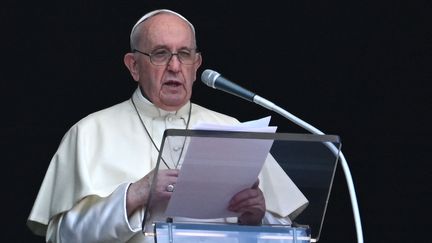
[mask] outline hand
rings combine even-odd
[[[159,170],[155,184],[153,193],[152,198],[152,204],[170,199],[172,192],[167,191],[167,186],[170,185],[175,185],[176,182],[178,177],[179,171],[180,170],[172,169],[165,169],[163,170]]]
[[[150,194],[151,186],[155,172],[153,170],[142,178],[134,183],[131,184],[128,190],[127,195],[127,209],[128,215],[132,214],[135,210],[141,207],[145,207],[148,200]],[[154,190],[152,193],[152,199],[151,204],[153,205],[159,202],[168,200],[171,196],[172,192],[168,192],[166,189],[168,185],[175,185],[180,170],[173,169],[163,170],[159,170],[157,176],[157,180],[155,181]]]
[[[235,212],[239,212],[242,214],[238,218],[238,224],[256,225],[260,225],[263,218],[266,210],[265,199],[262,192],[259,188],[259,179],[257,182],[250,188],[244,190],[236,194],[231,200],[229,204],[229,210]]]

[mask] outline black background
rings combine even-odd
[[[26,225],[26,221],[50,160],[66,130],[85,115],[128,99],[136,86],[122,62],[123,56],[129,49],[129,32],[134,23],[147,11],[162,7],[178,10],[196,26],[198,44],[204,60],[198,74],[209,68],[268,99],[326,133],[340,135],[343,151],[351,170],[361,215],[365,242],[413,242],[429,235],[427,211],[431,204],[431,186],[429,180],[432,174],[429,163],[431,129],[429,129],[431,105],[430,92],[432,53],[431,2],[407,1],[255,1],[257,3],[234,1],[82,1],[23,1],[3,2],[0,9],[1,45],[1,131],[3,203],[2,235],[5,242],[43,242],[43,238],[32,235]],[[208,107],[234,116],[244,121],[272,115],[272,122],[282,132],[306,132],[281,116],[249,102],[210,88],[197,81],[195,85],[193,101]],[[356,233],[349,195],[342,169],[338,167],[320,242],[356,242]]]

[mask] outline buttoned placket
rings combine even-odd
[[[182,165],[178,164],[182,161],[180,161],[180,155],[181,157],[185,138],[183,137],[175,136],[171,136],[167,138],[166,144],[164,149],[170,150],[169,151],[170,156],[170,161],[169,163],[170,167],[174,168],[178,168]],[[165,119],[165,125],[166,129],[185,129],[186,125],[186,120],[182,117],[175,114],[168,114]]]

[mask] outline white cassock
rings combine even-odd
[[[125,202],[127,189],[130,184],[142,178],[156,166],[158,151],[148,137],[131,101],[127,100],[121,103],[89,115],[78,122],[66,133],[51,161],[27,222],[30,229],[37,235],[45,235],[48,242],[153,242],[153,238],[144,236],[140,230],[145,209],[139,210],[131,217],[127,216]],[[264,194],[267,210],[264,221],[270,223],[288,223],[307,206],[308,201],[273,158],[269,156],[260,174],[260,187]],[[185,129],[191,106],[190,127],[202,122],[229,125],[240,123],[237,119],[205,108],[196,104],[187,104],[176,112],[168,112],[157,108],[142,96],[138,88],[132,96],[146,127],[157,146],[161,144],[164,129]],[[152,211],[149,223],[157,219],[158,212]],[[219,222],[231,222],[230,219],[220,219]],[[286,202],[294,199],[294,203],[287,204]]]

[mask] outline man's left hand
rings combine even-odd
[[[260,181],[257,181],[252,187],[239,192],[232,198],[229,204],[229,208],[228,209],[234,212],[238,212],[242,214],[238,218],[238,223],[248,225],[260,225],[265,214],[266,209],[265,200],[262,192],[258,186]]]

